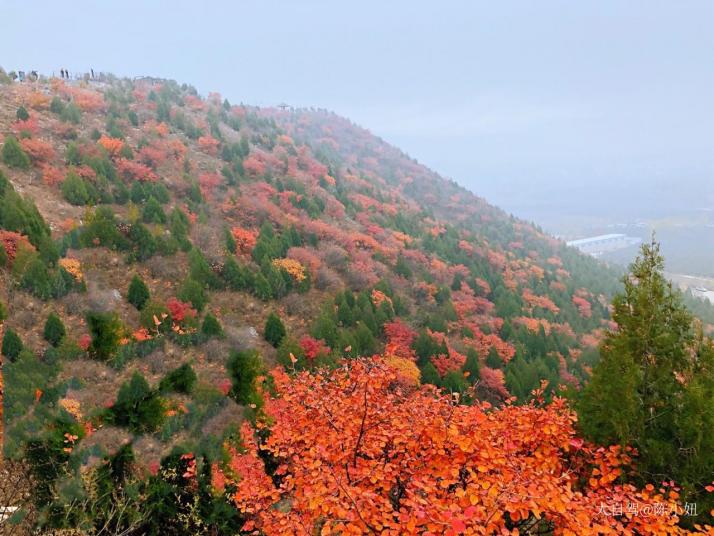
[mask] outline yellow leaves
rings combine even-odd
[[[274,259],[272,263],[276,268],[285,270],[296,282],[301,282],[306,279],[305,270],[301,263],[293,259],[285,258],[280,259]]]
[[[75,399],[67,398],[62,398],[58,401],[58,405],[61,407],[71,415],[75,417],[78,421],[82,419],[81,405],[79,401]]]
[[[72,258],[63,258],[59,260],[59,265],[67,271],[74,279],[78,281],[82,281],[83,275],[81,268],[81,263],[78,259]]]
[[[420,383],[420,372],[413,360],[395,356],[387,356],[385,359],[385,363],[394,370],[400,383],[406,387],[417,387]]]

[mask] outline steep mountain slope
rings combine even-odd
[[[603,330],[609,327],[608,302],[618,283],[615,273],[441,177],[347,120],[325,111],[265,109],[231,105],[215,93],[203,100],[192,88],[167,81],[108,80],[72,83],[55,80],[0,86],[0,133],[4,138],[0,181],[1,301],[8,312],[3,327],[5,448],[7,456],[19,456],[29,440],[31,460],[44,472],[39,504],[49,505],[58,499],[54,483],[68,467],[91,467],[131,443],[140,465],[151,475],[175,448],[219,456],[222,441],[261,408],[253,379],[276,362],[299,369],[334,363],[340,358],[385,353],[408,376],[471,396],[500,404],[512,395],[524,401],[543,379],[550,381],[546,394],[558,385],[577,386],[587,378]]]

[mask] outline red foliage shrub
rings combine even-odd
[[[253,230],[237,227],[233,227],[231,231],[233,237],[236,242],[237,252],[245,254],[250,254],[255,246],[257,241],[258,233]]]
[[[330,348],[326,346],[322,339],[316,339],[308,335],[307,335],[300,338],[299,344],[308,360],[312,361],[319,356],[323,356],[329,354]]]
[[[571,298],[573,303],[577,308],[580,315],[585,318],[590,318],[592,314],[592,308],[590,302],[586,299],[579,296],[575,295]]]
[[[209,135],[199,137],[198,144],[200,149],[207,154],[212,156],[216,156],[218,152],[218,148],[220,144],[219,140]]]
[[[36,249],[32,246],[27,237],[16,232],[4,230],[0,229],[0,243],[3,245],[9,262],[11,266],[19,249],[23,249],[26,248],[30,250]]]
[[[415,331],[399,319],[385,323],[383,328],[387,341],[385,348],[385,355],[395,355],[404,358],[415,359],[416,355],[411,346],[417,335]]]
[[[56,185],[60,183],[64,180],[66,173],[65,171],[55,167],[48,165],[44,165],[42,168],[42,179],[44,183],[48,186],[52,186]]]
[[[102,135],[97,143],[101,146],[108,152],[110,156],[114,157],[118,156],[124,145],[124,143],[121,139],[109,137],[105,135]]]
[[[182,301],[172,296],[168,301],[166,305],[170,313],[173,323],[180,323],[187,319],[191,319],[196,318],[197,312],[190,304]]]
[[[154,169],[163,164],[168,158],[167,152],[156,144],[152,143],[141,148],[136,155],[136,160]]]
[[[215,188],[223,182],[223,177],[218,173],[214,172],[212,173],[203,173],[199,175],[199,185],[201,192],[204,197],[209,198]]]
[[[261,177],[265,174],[266,166],[262,161],[255,157],[255,155],[251,154],[244,160],[243,164],[244,170],[248,176],[255,178]]]
[[[20,145],[25,152],[35,164],[49,161],[53,159],[55,155],[54,149],[50,143],[36,138],[24,138],[20,140]]]
[[[36,118],[32,117],[24,121],[20,120],[13,122],[11,126],[13,131],[17,136],[24,133],[28,133],[33,136],[39,134],[39,128],[38,123]]]
[[[118,158],[116,161],[117,170],[120,175],[129,180],[137,180],[145,182],[154,182],[158,181],[158,177],[152,170],[152,169],[144,164],[123,158]]]

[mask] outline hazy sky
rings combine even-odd
[[[714,3],[710,1],[462,1],[297,1],[74,1],[0,1],[0,64],[7,69],[37,69],[45,73],[60,69],[109,71],[121,75],[154,75],[191,83],[203,93],[216,90],[233,101],[270,106],[284,101],[294,105],[324,107],[345,115],[437,170],[509,210],[538,218],[538,209],[559,210],[579,202],[604,208],[613,197],[630,198],[635,185],[646,184],[703,204],[711,202],[714,162],[712,129],[714,124]],[[688,185],[699,185],[700,190],[687,191]],[[553,190],[567,194],[552,198]]]

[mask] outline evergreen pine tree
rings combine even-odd
[[[223,329],[216,317],[212,313],[207,313],[204,318],[201,329],[201,332],[205,335],[209,337],[219,337],[223,336]]]
[[[255,380],[260,373],[262,368],[261,358],[256,350],[248,350],[246,351],[235,351],[231,353],[227,364],[227,368],[232,379],[232,389],[231,393],[235,400],[240,404],[247,404],[255,401],[256,396],[256,391]]]
[[[45,340],[53,346],[57,347],[67,333],[64,325],[58,315],[53,312],[52,311],[45,322],[43,334]]]
[[[272,346],[277,348],[286,334],[286,329],[281,319],[274,312],[270,312],[266,321],[264,329],[264,339],[272,345]]]
[[[170,391],[179,393],[190,394],[197,380],[197,377],[192,367],[189,363],[184,363],[184,364],[169,372],[161,381],[159,385],[159,391],[163,392]]]
[[[467,353],[466,360],[462,368],[462,372],[469,372],[467,379],[468,383],[473,383],[477,381],[480,377],[480,365],[478,352],[473,348],[469,347]]]
[[[86,319],[92,338],[89,350],[93,357],[103,361],[108,360],[115,353],[118,348],[121,337],[121,323],[116,313],[102,313],[94,312],[87,315]]]
[[[182,301],[191,303],[192,307],[198,311],[202,311],[208,301],[204,287],[198,282],[190,278],[189,278],[184,281],[179,290],[178,297]]]
[[[132,377],[120,387],[115,404],[111,407],[109,419],[115,424],[126,427],[136,434],[155,431],[163,423],[165,416],[165,409],[163,401],[156,392],[152,390],[143,375],[135,371]]]
[[[438,372],[431,361],[427,361],[420,369],[421,373],[421,380],[422,384],[429,384],[438,386],[441,382]]]
[[[489,350],[486,360],[486,366],[493,369],[499,369],[503,366],[503,362],[495,347],[492,346]]]
[[[127,298],[128,302],[134,306],[137,310],[142,310],[150,298],[150,292],[148,288],[141,278],[137,275],[134,275],[131,281],[128,289]]]
[[[70,171],[67,175],[61,186],[62,193],[66,200],[73,205],[80,206],[89,204],[91,200],[85,181],[78,175],[74,171]]]
[[[446,392],[457,393],[463,393],[466,389],[468,385],[467,381],[462,372],[457,370],[452,370],[447,372],[441,382],[441,386]]]
[[[144,223],[150,223],[163,224],[167,222],[167,218],[159,201],[152,195],[148,200],[145,205],[142,212],[142,219]]]
[[[11,136],[6,136],[2,151],[2,157],[5,164],[11,167],[21,169],[28,169],[31,163],[30,159],[26,153],[25,153],[15,137]]]
[[[7,328],[4,334],[2,342],[2,355],[6,357],[11,361],[14,361],[23,350],[24,346],[20,338],[15,331],[10,328]]]
[[[30,116],[27,110],[24,106],[19,106],[16,112],[16,119],[19,121],[27,121],[30,117]]]
[[[683,488],[683,500],[697,502],[700,509],[706,512],[711,511],[713,499],[703,488],[711,482],[714,471],[714,436],[709,432],[714,429],[714,352],[711,341],[702,337],[681,300],[681,296],[663,276],[664,263],[655,240],[642,246],[641,254],[630,267],[630,272],[624,279],[624,292],[615,297],[613,319],[618,325],[618,330],[609,333],[600,348],[601,357],[578,403],[581,427],[586,437],[600,444],[614,443],[636,447],[639,453],[637,466],[642,482],[673,480]]]

